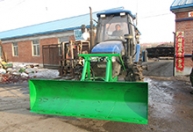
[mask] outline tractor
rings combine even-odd
[[[125,122],[141,124],[148,124],[148,83],[143,82],[142,67],[140,60],[140,47],[139,40],[140,32],[134,23],[135,17],[129,10],[121,9],[107,10],[97,14],[98,20],[96,29],[96,33],[94,36],[93,27],[92,11],[90,7],[91,20],[90,23],[90,42],[86,41],[79,41],[64,43],[62,47],[63,51],[63,60],[61,63],[60,73],[64,77],[61,79],[33,79],[29,80],[30,94],[30,111],[35,113],[44,114],[64,116],[72,116],[76,117]]]

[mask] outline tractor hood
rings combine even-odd
[[[123,45],[121,41],[105,41],[107,42],[102,42],[94,46],[91,52],[94,53],[118,53],[123,55],[124,53],[124,49]]]

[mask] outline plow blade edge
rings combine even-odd
[[[35,113],[52,115],[67,116],[105,120],[106,120],[135,123],[140,124],[148,124],[148,84],[144,82],[96,82],[84,81],[50,80],[46,80],[34,79],[29,81],[30,93],[30,111]]]

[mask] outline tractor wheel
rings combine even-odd
[[[127,73],[125,79],[125,81],[143,81],[144,78],[143,75],[142,71],[143,72],[142,66],[138,64],[135,64],[133,65],[127,69]]]

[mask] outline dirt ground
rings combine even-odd
[[[66,117],[51,116],[34,114],[29,112],[29,98],[28,83],[26,82],[19,84],[0,84],[0,132],[152,132],[193,132],[193,96],[189,92],[191,91],[190,86],[189,78],[185,76],[177,77],[171,77],[172,73],[172,62],[168,61],[167,62],[162,62],[150,63],[149,71],[144,72],[145,76],[145,81],[148,82],[149,88],[149,121],[148,125],[142,125],[126,123],[109,121],[103,121],[97,120]],[[166,72],[166,68],[168,69]]]

